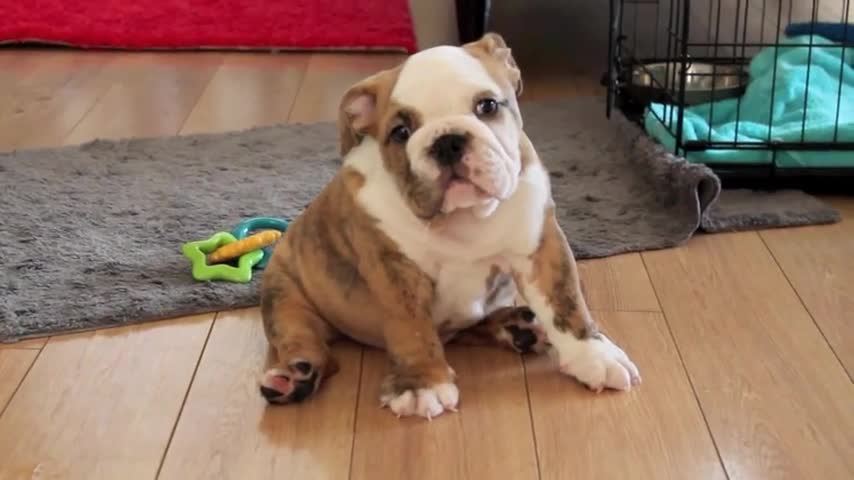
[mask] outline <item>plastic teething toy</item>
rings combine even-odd
[[[236,226],[231,232],[235,238],[240,239],[246,238],[250,232],[265,229],[271,229],[283,232],[288,228],[288,222],[282,219],[271,217],[255,217],[243,221]],[[264,254],[263,258],[254,268],[261,269],[265,268],[271,254],[271,250],[269,247],[264,249]]]
[[[200,281],[217,280],[224,280],[239,283],[246,283],[250,281],[252,276],[252,267],[258,263],[263,257],[263,250],[255,250],[240,256],[237,267],[225,264],[219,264],[209,265],[207,261],[207,254],[212,253],[222,246],[237,242],[236,238],[228,232],[220,232],[205,240],[187,243],[182,246],[182,253],[192,262],[192,274],[195,279]]]
[[[288,224],[285,220],[271,217],[256,217],[245,220],[237,225],[232,232],[219,232],[205,240],[185,243],[182,247],[182,253],[191,261],[193,278],[199,281],[220,280],[241,283],[251,282],[253,268],[261,270],[265,267],[271,253],[271,247],[287,228]],[[237,266],[225,263],[237,259]]]
[[[266,230],[221,246],[207,255],[207,262],[210,264],[224,263],[239,257],[247,253],[264,248],[275,243],[281,235],[281,232],[274,230]]]

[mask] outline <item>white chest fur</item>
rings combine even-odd
[[[436,278],[436,297],[433,309],[433,315],[434,323],[450,329],[460,329],[468,327],[474,324],[488,313],[486,304],[488,295],[487,286],[491,268],[488,262],[481,261],[469,263],[446,263],[441,265]]]
[[[379,221],[379,228],[397,243],[402,252],[436,282],[436,302],[434,306],[434,321],[438,323],[452,322],[454,328],[463,328],[477,322],[485,313],[488,290],[487,279],[495,268],[506,271],[515,257],[529,255],[539,244],[546,206],[549,200],[548,174],[540,164],[529,165],[522,173],[517,191],[501,204],[493,214],[483,219],[471,217],[469,221],[456,222],[439,233],[429,228],[408,209],[394,181],[382,165],[379,149],[374,140],[367,138],[347,155],[345,164],[364,175],[365,182],[357,198],[358,203]]]

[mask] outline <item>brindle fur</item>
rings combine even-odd
[[[549,206],[546,212],[540,244],[531,257],[533,269],[531,275],[538,288],[546,297],[548,303],[554,311],[554,324],[556,329],[562,332],[572,332],[579,340],[598,336],[598,328],[589,315],[585,315],[586,307],[579,304],[585,300],[581,293],[577,267],[569,244],[555,217],[554,206]]]
[[[441,342],[432,324],[433,281],[397,249],[396,245],[375,226],[375,221],[354,205],[355,195],[363,182],[361,174],[345,168],[311,204],[303,215],[293,222],[276,247],[270,263],[265,270],[261,294],[262,312],[268,339],[279,353],[279,363],[286,365],[296,358],[305,358],[321,371],[330,361],[327,343],[337,330],[363,342],[385,348],[396,361],[391,375],[411,379],[404,382],[408,385],[417,379],[418,387],[425,387],[433,383],[451,381]]]

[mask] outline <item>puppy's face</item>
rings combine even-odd
[[[365,136],[373,137],[381,149],[384,166],[393,176],[410,209],[420,218],[428,220],[459,210],[469,209],[480,218],[488,216],[515,191],[522,165],[519,146],[522,124],[517,101],[521,88],[520,73],[505,43],[498,35],[488,34],[479,41],[459,47],[436,47],[415,54],[399,67],[375,75],[350,88],[342,103],[340,119],[342,153],[346,153]]]

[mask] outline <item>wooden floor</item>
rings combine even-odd
[[[382,354],[346,343],[334,348],[342,367],[313,400],[300,406],[267,408],[257,392],[256,378],[269,359],[257,310],[228,311],[129,327],[37,340],[0,348],[0,478],[5,479],[457,479],[852,479],[854,468],[854,200],[830,199],[844,212],[845,221],[838,225],[696,237],[682,248],[582,262],[581,270],[589,301],[606,330],[625,347],[643,372],[644,385],[628,394],[593,394],[554,372],[545,358],[524,358],[494,349],[452,348],[448,356],[459,375],[462,399],[460,412],[429,421],[396,418],[379,407],[377,393],[383,372]],[[0,50],[0,149],[74,144],[98,137],[153,136],[223,131],[276,123],[333,119],[341,93],[354,81],[401,60],[392,55],[201,53],[92,53]],[[571,76],[526,78],[527,99],[592,93],[597,89]]]

